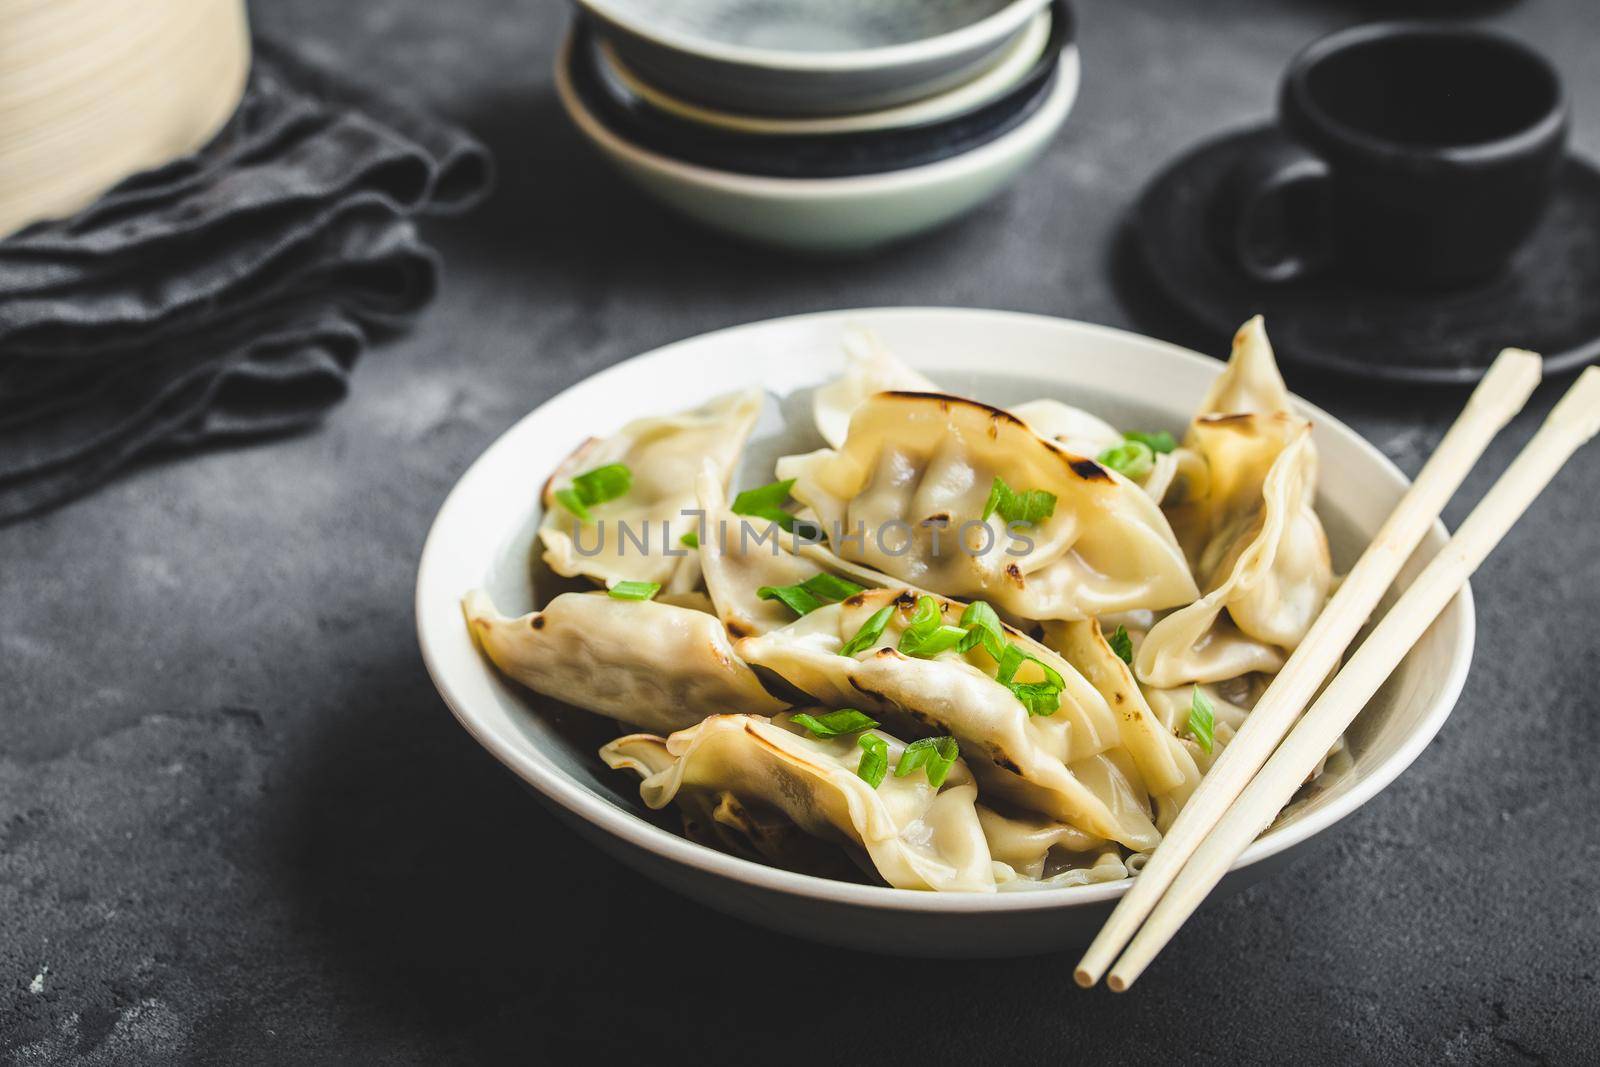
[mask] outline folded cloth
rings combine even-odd
[[[416,236],[414,216],[465,210],[487,191],[491,168],[486,150],[468,135],[309,64],[284,47],[258,40],[249,86],[235,116],[213,141],[193,155],[129,178],[72,218],[40,223],[0,242],[0,523],[31,514],[88,491],[140,455],[307,428],[345,396],[353,364],[373,335],[406,327],[435,292],[438,257]]]

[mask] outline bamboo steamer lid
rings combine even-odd
[[[36,221],[71,215],[128,175],[189,153],[208,141],[232,115],[242,95],[251,59],[244,0],[0,0],[0,238]]]

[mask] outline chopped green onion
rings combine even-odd
[[[851,582],[826,573],[820,573],[805,581],[795,585],[779,587],[765,586],[759,588],[756,595],[764,600],[779,600],[801,617],[828,603],[839,601],[863,591],[863,587]]]
[[[1035,525],[1053,516],[1058,497],[1044,490],[1028,490],[1020,493],[1011,489],[1000,477],[996,476],[992,484],[981,518],[986,522],[996,511],[1007,524],[1016,523]]]
[[[1124,625],[1119,625],[1107,640],[1112,651],[1126,664],[1132,664],[1133,649],[1130,635]]]
[[[679,543],[684,546],[691,549],[698,549],[700,544],[697,532],[691,531],[682,535],[679,539]]]
[[[1203,750],[1209,754],[1213,752],[1215,718],[1213,705],[1197,684],[1193,689],[1188,725],[1189,731]]]
[[[895,609],[895,604],[890,604],[873,614],[860,628],[854,637],[841,648],[839,655],[852,656],[873,646],[883,633]]]
[[[878,722],[856,709],[842,709],[817,716],[802,712],[792,715],[792,721],[801,726],[817,737],[824,738],[833,738],[843,734],[854,733],[877,726]]]
[[[918,658],[930,658],[942,652],[958,648],[968,635],[967,631],[959,627],[947,625],[941,625],[932,631],[924,634],[912,635],[909,631],[902,636],[897,649],[903,654]]]
[[[1065,681],[1059,673],[1032,654],[1024,651],[1015,644],[1008,644],[1000,660],[996,680],[1008,688],[1031,715],[1048,716],[1060,709],[1059,695],[1065,687]],[[1034,662],[1045,675],[1045,682],[1016,682],[1015,677],[1024,662]]]
[[[776,523],[786,532],[792,532],[796,517],[781,506],[789,500],[789,494],[795,480],[788,479],[741,492],[733,500],[730,509],[734,514],[765,519]]]
[[[922,596],[918,600],[908,625],[902,635],[897,647],[902,654],[922,658],[929,658],[941,652],[958,647],[967,637],[967,632],[964,628],[943,624],[943,611],[937,600],[930,596]]]
[[[899,778],[906,777],[919,768],[923,769],[929,784],[935,787],[942,785],[959,756],[959,748],[954,738],[949,736],[919,739],[908,745],[901,755],[895,770],[895,776]]]
[[[592,517],[589,507],[615,499],[627,493],[631,485],[632,471],[624,464],[608,464],[573,477],[570,488],[555,491],[553,495],[558,502],[581,521],[588,522]]]
[[[631,486],[632,471],[625,465],[619,463],[606,465],[573,477],[572,484],[586,504],[597,504],[619,497],[627,493]]]
[[[651,600],[661,588],[659,583],[636,581],[621,581],[607,591],[610,596],[617,599],[630,600]]]
[[[555,499],[567,510],[581,521],[586,522],[591,521],[592,516],[576,491],[569,489],[562,489],[554,492]]]
[[[957,646],[958,651],[966,652],[981,644],[997,663],[1001,660],[1007,640],[1002,623],[994,609],[984,601],[974,601],[963,612],[959,623],[967,630],[966,638]]]
[[[875,789],[880,786],[887,772],[887,742],[880,736],[870,733],[862,733],[857,742],[863,753],[858,764],[857,775]]]
[[[1160,431],[1152,433],[1134,431],[1123,434],[1125,440],[1142,444],[1149,448],[1153,453],[1170,453],[1176,449],[1177,443],[1173,435],[1166,431]]]
[[[1148,445],[1134,440],[1126,440],[1121,444],[1110,448],[1101,453],[1098,458],[1098,463],[1117,471],[1132,480],[1139,480],[1147,476],[1154,467],[1154,453]]]

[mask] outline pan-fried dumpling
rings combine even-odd
[[[543,493],[544,516],[540,529],[547,564],[560,576],[586,576],[610,586],[624,580],[651,582],[679,589],[691,588],[697,565],[694,554],[681,547],[679,537],[695,528],[695,481],[703,462],[709,462],[725,486],[760,412],[763,398],[759,390],[724,395],[697,409],[675,415],[634,420],[608,438],[589,440],[568,457],[546,483]],[[630,475],[626,493],[583,505],[590,517],[586,522],[561,503],[557,495],[574,488],[574,479],[614,464],[626,467]]]
[[[1176,793],[1184,801],[1198,783],[1199,771],[1173,732],[1154,714],[1128,665],[1112,650],[1096,620],[1048,623],[1044,630],[1044,644],[1057,651],[1096,688],[1112,709],[1119,726],[1120,743],[1133,759],[1146,789],[1153,795]]]
[[[1325,603],[1332,580],[1331,563],[1325,533],[1312,508],[1316,465],[1308,425],[1282,416],[1249,416],[1197,424],[1196,433],[1209,455],[1231,455],[1230,475],[1243,477],[1269,463],[1254,493],[1217,494],[1199,521],[1216,527],[1209,537],[1192,541],[1198,547],[1196,570],[1206,594],[1198,601],[1161,619],[1140,644],[1137,665],[1140,679],[1163,688],[1196,681],[1217,681],[1250,671],[1275,671],[1302,638]]]
[[[1199,681],[1217,681],[1250,671],[1274,671],[1298,644],[1325,603],[1333,577],[1326,535],[1314,510],[1317,464],[1310,423],[1294,414],[1258,317],[1245,325],[1235,339],[1234,354],[1191,427],[1185,443],[1206,459],[1208,479],[1205,493],[1168,509],[1169,517],[1205,594],[1201,599],[1159,621],[1140,644],[1136,666],[1141,681],[1161,688]]]
[[[897,391],[938,392],[938,387],[933,382],[895,357],[872,332],[863,330],[850,332],[845,341],[846,369],[838,379],[816,389],[813,395],[813,417],[819,433],[831,447],[840,448],[846,438],[853,413],[867,399],[878,392]]]
[[[665,739],[665,746],[675,762],[641,782],[641,796],[648,807],[659,810],[680,797],[697,793],[732,794],[747,810],[778,810],[809,834],[862,850],[883,880],[895,888],[983,892],[995,888],[991,860],[975,808],[977,789],[964,763],[956,761],[940,785],[932,785],[923,771],[899,777],[894,773],[907,745],[886,733],[870,730],[886,746],[887,772],[875,789],[859,775],[861,731],[827,739],[815,737],[786,715],[771,719],[756,715],[714,715]],[[626,738],[601,748],[601,758],[614,767],[626,765],[626,745],[637,740]]]
[[[825,441],[834,449],[841,448],[847,437],[851,417],[867,398],[881,392],[909,392],[946,393],[943,388],[896,358],[873,333],[864,330],[852,332],[845,341],[847,368],[839,378],[816,390],[813,397],[814,422]],[[1124,442],[1122,433],[1092,413],[1052,398],[1041,398],[1012,406],[1008,410],[1029,425],[1040,436],[1076,455],[1093,458]],[[1199,466],[1198,458],[1182,448],[1170,453],[1157,453],[1151,473],[1137,480],[1151,498],[1160,504],[1170,490],[1184,486],[1184,476],[1194,476]]]
[[[923,659],[896,650],[920,598],[898,590],[870,590],[817,609],[783,629],[737,642],[736,649],[751,664],[770,671],[826,706],[871,708],[908,734],[948,734],[956,738],[985,793],[1051,815],[1095,836],[1142,848],[1154,846],[1156,836],[1141,788],[1127,776],[1132,764],[1119,746],[1118,725],[1108,705],[1091,684],[1051,650],[1007,628],[1006,638],[1035,659],[1022,662],[1012,682],[1041,684],[1054,672],[1062,683],[1055,712],[1031,714],[1016,690],[998,680],[999,666],[981,644],[965,652],[950,648]],[[889,614],[880,634],[848,657],[839,653],[870,621],[887,609]],[[944,625],[956,625],[961,606],[939,601]]]
[[[557,596],[542,610],[515,619],[501,615],[481,589],[465,596],[462,607],[472,633],[496,667],[513,680],[551,698],[652,731],[669,732],[695,724],[707,715],[737,709],[769,714],[787,705],[768,693],[748,666],[733,651],[724,628],[714,615],[658,602],[616,599],[604,593],[568,593]]]
[[[747,806],[730,791],[684,790],[675,797],[685,836],[696,842],[744,858],[814,875],[852,881],[858,872],[847,855],[833,844],[808,835],[778,809]],[[652,734],[635,734],[622,737],[606,745],[601,757],[614,769],[630,769],[643,780],[670,769],[678,760],[668,749],[666,739]]]
[[[845,447],[779,460],[778,477],[796,479],[791,494],[816,513],[835,553],[915,585],[964,599],[984,599],[1016,618],[1070,619],[1135,608],[1161,608],[1191,602],[1199,593],[1160,507],[1129,481],[1043,440],[1015,415],[978,403],[942,395],[880,392],[857,409]],[[1007,526],[1040,493],[1051,499],[1051,512],[1029,527]],[[987,507],[998,480],[1018,499],[1013,506]]]

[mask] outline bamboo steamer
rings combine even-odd
[[[0,238],[36,221],[71,215],[132,173],[168,162],[205,144],[231,116],[243,92],[251,60],[244,0],[0,0]]]

